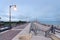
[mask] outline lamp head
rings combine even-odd
[[[14,10],[17,10],[16,5],[14,5]]]

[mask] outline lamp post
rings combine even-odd
[[[1,16],[0,18],[0,23],[1,21]]]
[[[12,28],[11,25],[11,9],[13,6],[15,11],[16,9],[16,5],[10,5],[9,8],[9,24],[10,28]]]
[[[1,16],[0,18],[0,25],[1,23]]]

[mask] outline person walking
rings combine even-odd
[[[50,31],[51,29],[51,33],[55,34],[55,28],[52,24]]]

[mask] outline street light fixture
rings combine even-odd
[[[13,7],[15,11],[16,9],[16,5],[10,5],[9,8],[9,24],[10,28],[12,28],[11,25],[11,8]]]

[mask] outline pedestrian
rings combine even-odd
[[[55,35],[55,28],[52,24],[50,31],[51,29],[51,33],[54,33]]]

